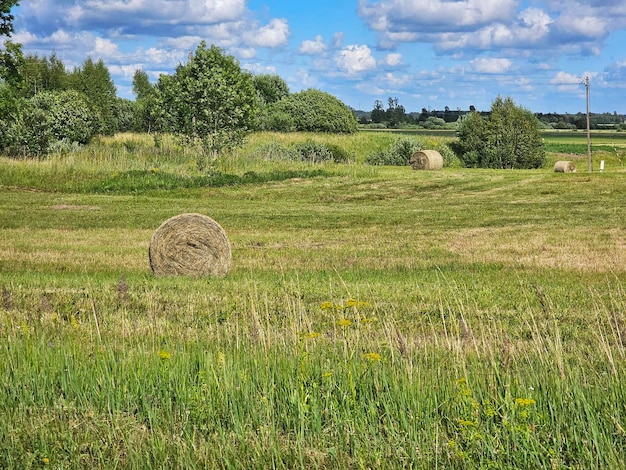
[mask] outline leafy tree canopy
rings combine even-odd
[[[256,112],[256,93],[251,75],[241,69],[235,58],[214,45],[208,48],[204,40],[198,47],[188,63],[177,67],[175,75],[171,76],[161,75],[157,87],[157,99],[160,112],[160,123],[162,130],[174,133],[185,138],[193,144],[199,144],[211,158],[217,157],[221,152],[229,150],[241,144],[245,135],[254,128]],[[205,162],[199,161],[199,167],[205,167]]]
[[[19,0],[2,0],[0,3],[0,35],[10,36],[13,31],[13,24],[14,16],[10,12],[13,7],[19,5]]]
[[[253,82],[261,105],[266,105],[274,103],[289,95],[289,88],[286,82],[279,75],[262,74],[264,75],[257,75],[253,77]]]
[[[68,77],[68,88],[76,90],[85,94],[93,106],[94,111],[99,116],[100,120],[98,132],[104,134],[111,135],[117,130],[117,124],[114,111],[116,104],[116,88],[108,70],[101,58],[96,63],[90,57],[86,59],[81,68],[76,68]]]
[[[1,144],[11,153],[19,155],[41,156],[49,153],[51,149],[61,143],[70,144],[85,144],[89,142],[96,130],[95,122],[90,104],[86,96],[74,89],[64,91],[43,91],[28,100],[24,106],[10,123],[4,122],[4,140]]]
[[[545,152],[543,148],[539,124],[532,112],[516,105],[510,97],[505,98],[499,97],[492,103],[491,112],[488,118],[483,118],[477,113],[471,113],[463,118],[459,125],[457,130],[459,141],[454,144],[455,151],[465,166],[472,167],[512,169],[531,168],[537,168],[542,166],[545,160]]]
[[[269,116],[281,116],[291,125],[291,129],[276,129],[268,128],[268,130],[286,130],[320,132],[349,133],[356,132],[358,123],[354,115],[348,106],[335,97],[325,92],[313,89],[309,89],[298,93],[292,94],[269,106],[267,112]]]
[[[142,100],[146,99],[154,93],[154,85],[151,84],[147,73],[141,69],[137,69],[133,77],[133,92],[135,95],[137,100]]]

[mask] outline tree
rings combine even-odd
[[[470,113],[461,120],[457,130],[459,140],[454,146],[457,154],[466,166],[509,169],[514,168],[537,168],[543,165],[545,157],[538,120],[529,110],[516,106],[512,99],[497,97],[491,108],[490,116],[484,120],[478,113]]]
[[[406,112],[404,106],[399,104],[398,98],[394,98],[388,97],[388,108],[386,112],[387,124],[388,128],[397,128],[401,123],[406,121]]]
[[[134,109],[135,114],[133,128],[139,132],[146,132],[150,133],[154,128],[156,119],[156,85],[151,84],[147,73],[141,69],[137,69],[133,77],[133,92],[136,97]]]
[[[0,51],[0,80],[1,80],[13,89],[16,90],[20,87],[22,81],[21,68],[24,63],[24,59],[22,50],[22,46],[11,41],[6,41],[4,50]]]
[[[87,144],[95,133],[95,124],[91,107],[87,97],[83,94],[74,90],[64,91],[43,91],[29,99],[6,130],[7,139],[3,144],[11,153],[38,156],[47,154],[54,145],[60,143],[73,144]]]
[[[98,132],[107,135],[111,135],[117,131],[117,124],[114,111],[116,104],[116,88],[112,80],[109,72],[102,59],[95,62],[90,57],[86,59],[81,68],[76,68],[68,77],[68,87],[83,93],[87,96],[93,107],[93,111],[98,115],[100,124]]]
[[[253,81],[257,96],[261,105],[268,105],[276,102],[289,95],[289,88],[286,82],[278,75],[263,74],[261,75],[257,75],[253,77]]]
[[[10,36],[13,31],[13,24],[14,16],[10,12],[13,7],[19,5],[19,0],[2,0],[0,3],[0,35]]]
[[[63,63],[54,53],[49,57],[40,57],[37,55],[27,55],[21,64],[19,70],[22,82],[21,87],[21,93],[26,97],[31,97],[42,91],[59,91],[65,89],[67,85],[67,73]]]
[[[371,113],[371,119],[373,123],[382,123],[385,119],[385,112],[382,101],[378,100],[376,100],[374,104],[374,107]]]
[[[141,100],[146,99],[154,94],[155,89],[154,85],[150,83],[148,75],[146,72],[140,69],[137,69],[134,74],[133,78],[132,87],[133,93],[135,94],[136,100]]]
[[[299,131],[345,133],[356,132],[358,125],[356,118],[348,106],[335,97],[325,92],[313,89],[292,94],[268,107],[269,112],[281,115],[289,119],[292,124],[292,130]]]
[[[178,66],[174,76],[161,75],[156,92],[161,130],[176,134],[195,146],[199,146],[213,160],[224,151],[228,151],[242,143],[245,135],[254,128],[256,111],[256,92],[251,75],[241,69],[234,57],[226,54],[219,47],[212,45],[209,49],[203,40],[187,64]],[[199,168],[203,168],[206,163],[202,157],[198,162]]]

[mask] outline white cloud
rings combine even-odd
[[[298,69],[295,76],[290,77],[287,81],[295,86],[290,86],[290,89],[296,90],[298,91],[303,89],[314,88],[319,87],[319,81],[316,77],[311,75],[307,70],[303,69]]]
[[[561,31],[572,36],[581,36],[585,38],[602,38],[607,32],[607,26],[606,21],[598,17],[590,16],[583,17],[567,14],[562,16],[557,23]]]
[[[370,83],[365,82],[360,84],[356,85],[356,89],[362,93],[368,95],[376,96],[380,96],[386,93],[386,90],[375,85]]]
[[[213,24],[238,20],[246,13],[246,0],[205,0],[201,1],[193,0],[134,0],[128,1],[120,0],[112,1],[88,0],[81,2],[77,2],[66,7],[60,6],[56,15],[65,17],[70,24],[89,24],[96,21],[100,24],[123,25],[133,24],[146,26],[156,24],[191,24]]]
[[[248,44],[263,47],[273,48],[286,45],[288,37],[290,33],[288,23],[286,19],[273,19],[269,24],[260,28],[247,37],[248,41]]]
[[[257,50],[252,47],[236,47],[238,48],[234,48],[231,52],[241,59],[251,59],[257,56]]]
[[[369,24],[372,29],[379,31],[401,32],[406,31],[419,33],[423,31],[461,31],[482,26],[498,21],[508,21],[515,16],[519,0],[415,0],[411,1],[403,0],[381,0],[377,2],[371,2],[367,0],[359,0],[358,12]]]
[[[582,89],[583,79],[585,75],[577,76],[563,71],[559,71],[550,81],[551,84],[556,86],[558,91],[563,92],[568,92],[573,93],[578,92],[580,93]]]
[[[345,35],[343,32],[336,32],[333,36],[333,48],[338,49],[342,47],[343,42]]]
[[[512,63],[509,59],[503,58],[479,58],[474,60],[470,61],[470,66],[473,71],[479,73],[498,74],[507,72],[512,67]]]
[[[574,84],[579,85],[581,84],[583,79],[582,76],[577,76],[563,71],[559,71],[550,81],[551,84],[562,85],[570,85]]]
[[[323,41],[322,35],[317,35],[315,40],[306,40],[301,43],[299,50],[300,53],[308,55],[318,55],[322,53],[326,50],[326,46]]]
[[[384,79],[386,83],[387,83],[391,86],[396,86],[396,87],[405,85],[410,82],[410,77],[407,75],[397,76],[394,74],[389,72],[384,75]]]
[[[384,64],[388,65],[389,66],[394,67],[398,66],[402,64],[402,54],[398,53],[389,53],[384,59]]]
[[[376,59],[372,56],[371,49],[365,45],[349,45],[337,53],[335,59],[335,63],[344,71],[348,74],[352,75],[371,70],[376,69]]]
[[[277,69],[273,66],[263,65],[259,63],[254,63],[250,64],[247,64],[243,67],[254,74],[269,74],[273,75],[277,73]]]
[[[118,45],[109,40],[100,37],[96,37],[92,55],[97,57],[106,58],[114,56],[119,55],[119,50]]]

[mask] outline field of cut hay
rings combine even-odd
[[[553,166],[566,152],[551,152],[546,167],[538,170],[481,170],[444,167],[441,171],[414,171],[409,167],[365,166],[366,154],[384,147],[393,136],[371,133],[346,136],[258,134],[239,153],[216,160],[208,173],[198,174],[193,156],[167,144],[156,150],[147,136],[121,136],[96,142],[79,152],[36,161],[0,159],[0,468],[609,468],[626,468],[626,175],[619,151],[605,153],[605,171],[588,173],[583,162],[576,173],[555,173]],[[206,227],[186,239],[180,226],[173,230],[181,240],[172,252],[191,250],[191,259],[205,259],[204,249],[219,247],[230,265],[217,276],[156,275],[151,268],[151,245],[163,222],[183,214],[206,215],[223,229],[227,242],[207,241]],[[257,151],[272,140],[286,146],[307,139],[339,146],[352,157],[345,164],[263,159]]]

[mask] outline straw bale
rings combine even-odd
[[[567,173],[575,173],[576,169],[575,164],[571,161],[557,161],[555,164],[554,168],[554,172]]]
[[[410,159],[410,163],[411,167],[415,170],[441,170],[443,167],[443,158],[439,152],[434,150],[421,150],[414,153],[413,154]]]
[[[223,277],[229,272],[231,261],[231,252],[229,240],[224,230],[214,219],[201,214],[188,213],[175,216],[162,223],[154,233],[150,242],[149,251],[150,266],[156,275],[176,275],[197,277],[206,276]]]

